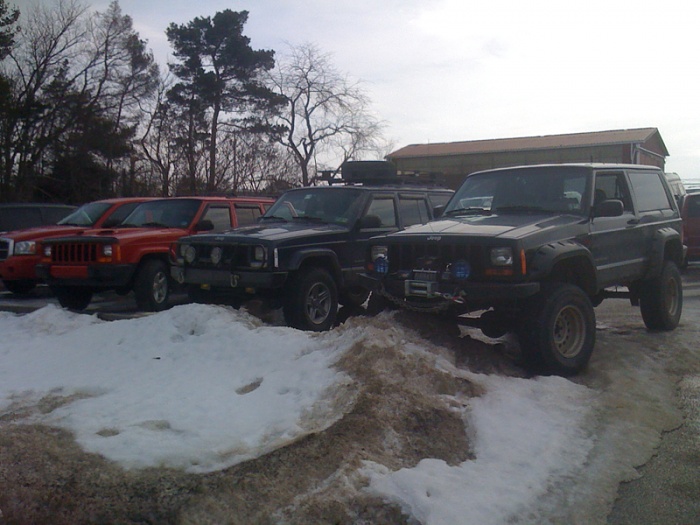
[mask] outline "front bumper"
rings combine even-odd
[[[282,287],[286,283],[288,272],[274,272],[262,271],[258,272],[248,271],[237,271],[206,269],[201,269],[177,266],[171,266],[171,276],[176,282],[188,284],[207,285],[218,288],[245,289],[245,288],[262,289],[277,289]]]
[[[406,300],[435,301],[449,300],[474,305],[489,306],[510,303],[536,295],[540,290],[540,282],[503,283],[465,282],[458,283],[394,279],[388,277],[381,279],[376,276],[364,273],[360,275],[361,284],[371,290],[380,292],[398,298]]]
[[[36,268],[36,275],[48,284],[56,284],[68,286],[87,286],[99,288],[118,288],[128,286],[131,282],[137,266],[132,264],[114,265],[98,265],[82,266],[39,264]]]

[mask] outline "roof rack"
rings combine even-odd
[[[336,171],[321,171],[321,179],[331,185],[335,184],[356,185],[408,185],[431,186],[445,186],[444,176],[440,173],[428,172],[399,172],[391,161],[346,161],[341,166],[339,178]]]

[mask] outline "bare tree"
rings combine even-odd
[[[108,179],[114,176],[109,164],[116,158],[130,159],[131,154],[129,141],[141,116],[140,102],[154,90],[158,72],[152,56],[133,29],[131,18],[122,14],[117,2],[112,2],[105,13],[90,13],[87,7],[76,0],[56,0],[50,5],[38,5],[27,17],[17,38],[17,44],[10,54],[4,72],[10,82],[10,107],[2,115],[2,189],[6,191],[14,180],[15,193],[25,197],[36,189],[36,180],[61,158],[71,160],[65,165],[66,173],[76,173],[75,162],[82,163],[87,175],[98,172]],[[111,189],[99,184],[94,191],[105,192]]]
[[[274,90],[286,100],[286,106],[281,116],[272,121],[284,128],[284,132],[274,135],[276,141],[291,151],[299,167],[303,185],[308,185],[312,180],[311,172],[316,166],[317,155],[324,154],[330,159],[335,159],[358,155],[374,148],[381,136],[382,124],[370,113],[370,102],[359,84],[340,74],[331,62],[330,55],[321,53],[313,44],[306,43],[297,47],[291,47],[288,55],[280,59],[276,68],[268,77]]]

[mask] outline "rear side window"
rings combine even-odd
[[[396,211],[394,201],[392,197],[374,197],[370,205],[366,215],[374,215],[380,218],[380,227],[384,228],[391,227],[396,227]]]
[[[254,224],[261,215],[260,209],[257,205],[245,204],[235,204],[235,208],[238,226],[245,225]]]
[[[403,227],[405,227],[416,224],[424,224],[430,219],[427,202],[424,198],[399,197],[399,209]]]
[[[232,227],[230,211],[228,206],[209,206],[202,217],[202,220],[208,220],[212,222],[214,226],[213,231],[225,231],[231,229]]]
[[[449,201],[453,194],[443,193],[432,193],[428,195],[430,200],[432,208],[439,206],[446,205]]]
[[[660,177],[660,173],[655,172],[635,171],[631,171],[629,175],[632,187],[638,201],[639,212],[647,212],[652,211],[673,209]]]

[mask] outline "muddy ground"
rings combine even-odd
[[[256,459],[219,472],[201,475],[166,469],[125,470],[100,456],[83,452],[66,430],[34,425],[14,424],[34,411],[49,412],[69,400],[46,398],[36,407],[25,407],[0,415],[0,524],[36,524],[73,525],[82,523],[179,524],[301,524],[318,523],[351,524],[372,523],[395,524],[412,523],[399,509],[362,492],[368,482],[357,472],[363,461],[370,460],[394,470],[415,465],[423,458],[440,458],[453,466],[471,457],[470,445],[463,420],[440,396],[446,395],[464,398],[479,395],[478,389],[467,381],[439,371],[428,356],[408,355],[383,343],[379,346],[354,346],[338,365],[353,378],[356,389],[353,408],[330,428]],[[395,319],[435,344],[434,351],[458,365],[476,371],[519,375],[523,373],[501,349],[461,336],[453,324],[403,311]]]

